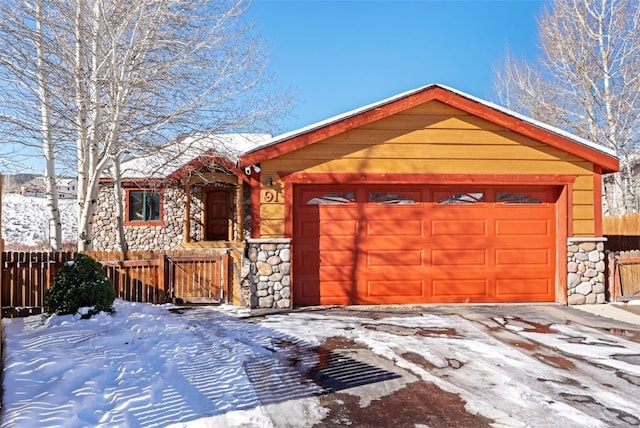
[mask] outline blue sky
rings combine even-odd
[[[290,88],[295,97],[292,115],[281,122],[280,132],[290,131],[415,88],[434,83],[444,84],[490,101],[496,101],[493,90],[494,68],[503,59],[507,48],[513,55],[533,59],[536,53],[537,39],[536,19],[548,0],[259,0],[255,0],[249,13],[271,50],[270,70],[280,88]]]

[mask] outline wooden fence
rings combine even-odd
[[[640,213],[632,213],[619,216],[607,216],[603,217],[603,234],[606,235],[629,236],[640,236]]]
[[[611,251],[626,251],[635,250],[640,248],[640,213],[631,213],[620,216],[611,216],[603,217],[603,234],[607,239],[606,248]]]
[[[122,253],[108,252],[85,252],[103,266],[107,277],[112,281],[117,298],[129,301],[156,303],[174,302],[181,303],[218,303],[224,300],[226,291],[230,282],[230,259],[227,252],[216,253],[176,252],[128,252],[126,259]],[[46,293],[56,274],[68,261],[75,258],[76,253],[72,252],[39,253],[33,252],[2,252],[2,267],[0,275],[0,287],[2,306],[2,316],[24,316],[43,312],[46,305]]]

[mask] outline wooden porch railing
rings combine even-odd
[[[231,262],[227,252],[214,254],[193,252],[147,252],[128,252],[126,259],[122,253],[110,252],[85,252],[103,266],[106,275],[112,282],[117,298],[129,301],[155,303],[175,302],[182,303],[218,303],[223,301],[230,279],[229,267]],[[66,262],[75,258],[76,253],[72,252],[41,253],[33,252],[2,252],[0,279],[0,289],[2,305],[2,316],[24,316],[42,313],[46,306],[46,294],[56,274]]]

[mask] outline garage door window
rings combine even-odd
[[[369,202],[382,205],[399,205],[416,204],[415,199],[409,196],[402,194],[396,193],[374,192],[369,192]]]
[[[355,192],[344,192],[342,193],[330,193],[310,199],[306,202],[306,205],[336,205],[347,204],[355,202]]]
[[[472,205],[484,201],[484,193],[480,192],[471,192],[467,193],[463,193],[453,194],[438,200],[438,205],[449,205],[453,204],[460,205]]]
[[[541,204],[542,202],[541,200],[530,195],[521,193],[501,192],[497,192],[497,201],[506,204]]]

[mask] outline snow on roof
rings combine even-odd
[[[204,155],[210,155],[224,158],[236,163],[239,154],[272,137],[270,134],[239,133],[228,133],[230,134],[196,135],[181,138],[172,143],[157,149],[154,153],[131,159],[122,163],[121,168],[122,179],[165,178],[172,173],[186,165],[192,160]]]
[[[515,118],[541,129],[557,135],[594,150],[617,158],[614,150],[595,143],[558,128],[533,119],[502,106],[493,103],[473,96],[453,88],[439,84],[430,84],[418,88],[401,93],[385,99],[329,118],[302,128],[279,135],[264,141],[260,144],[245,151],[240,155],[245,155],[309,132],[374,109],[404,98],[421,92],[431,88],[440,88]]]

